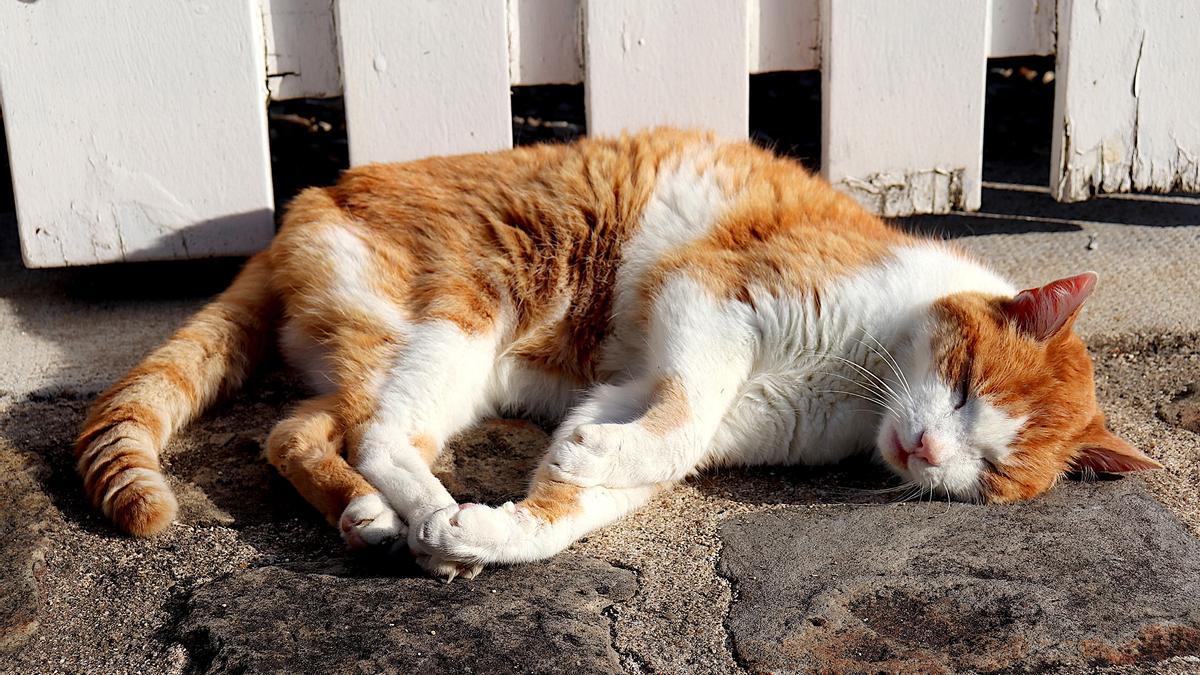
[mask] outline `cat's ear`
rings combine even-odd
[[[1092,292],[1099,277],[1093,271],[1084,273],[1054,281],[1041,287],[1022,291],[1005,304],[1004,310],[1022,332],[1039,341],[1047,340],[1072,323],[1077,312]]]
[[[1072,462],[1073,467],[1079,469],[1091,469],[1097,472],[1119,473],[1163,468],[1161,464],[1143,453],[1107,429],[1102,417],[1098,415],[1085,429],[1078,440],[1080,444],[1077,454]]]

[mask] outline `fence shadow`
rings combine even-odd
[[[1083,230],[1094,224],[1106,224],[1149,227],[1183,227],[1200,225],[1200,195],[1176,195],[1164,196],[1137,194],[1099,196],[1089,201],[1076,203],[1061,203],[1054,200],[1047,189],[1028,185],[991,183],[984,186],[982,197],[982,209],[978,212],[956,212],[945,215],[924,215],[897,219],[897,224],[910,232],[944,238],[954,238],[998,234],[1012,234],[1034,232],[1066,232]]]

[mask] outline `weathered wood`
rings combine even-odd
[[[585,5],[586,102],[589,134],[607,134],[649,126],[667,124],[710,128],[730,137],[744,137],[748,132],[749,96],[746,0],[713,0],[700,12],[691,0],[663,0],[655,3],[642,0],[589,0]]]
[[[256,0],[192,3],[142,1],[114,3],[0,2],[0,87],[24,261],[32,267],[247,254],[266,245],[274,231],[265,107],[264,54],[261,17]]]
[[[1059,44],[1051,167],[1051,193],[1061,201],[1080,201],[1094,194],[1133,191],[1200,191],[1200,114],[1197,110],[1197,95],[1200,91],[1200,4],[1192,0],[1059,0]]]
[[[820,53],[818,0],[750,0],[748,5],[749,15],[749,66],[752,73],[779,71],[813,70],[820,67]]]
[[[911,0],[902,4],[885,0],[822,0],[822,172],[830,181],[876,212],[891,216],[979,208],[981,189],[983,112],[989,13],[987,3],[952,0]]]
[[[262,7],[266,54],[267,82],[272,101],[308,97],[325,97],[341,95],[341,80],[334,23],[334,10],[331,0],[259,0]]]
[[[354,76],[345,78],[344,90],[351,164],[407,160],[430,155],[488,151],[512,146],[506,5],[495,0],[414,0],[402,2],[376,2],[372,0],[338,0],[337,24],[343,69]]]
[[[990,0],[992,22],[988,57],[994,58],[1053,54],[1055,50],[1056,7],[1053,0]]]
[[[513,83],[523,85],[577,83],[583,81],[583,57],[581,45],[581,15],[580,0],[509,0],[508,9],[510,76]]]

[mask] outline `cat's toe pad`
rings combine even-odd
[[[339,520],[339,530],[348,547],[353,550],[386,545],[405,537],[407,530],[403,521],[377,492],[354,498],[344,510]]]

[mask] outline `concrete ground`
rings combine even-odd
[[[1200,398],[1200,198],[1122,197],[1064,206],[1032,188],[992,184],[984,193],[985,213],[912,219],[908,226],[949,235],[1024,285],[1092,268],[1102,281],[1079,324],[1096,360],[1099,393],[1112,427],[1167,466],[1153,475],[1087,483],[1067,481],[1047,497],[1025,505],[989,507],[942,503],[890,504],[889,478],[865,462],[824,470],[766,469],[703,475],[659,498],[642,512],[592,536],[549,563],[487,571],[474,581],[446,585],[421,577],[409,563],[345,555],[335,535],[259,457],[265,434],[300,392],[290,377],[274,368],[190,428],[169,448],[165,463],[182,505],[181,520],[166,535],[146,542],[120,536],[82,500],[68,446],[90,400],[231,279],[235,264],[214,262],[42,271],[21,268],[11,216],[0,226],[0,672],[136,672],[381,671],[430,672],[1043,671],[1195,671],[1200,669]],[[525,422],[492,421],[462,436],[441,468],[459,498],[495,502],[514,496],[546,440],[546,431]]]

